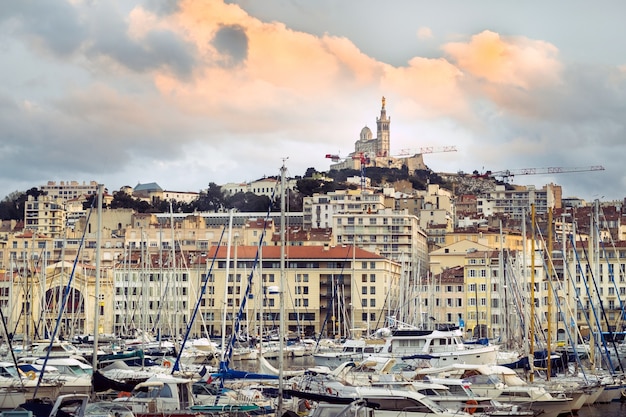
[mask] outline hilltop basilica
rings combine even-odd
[[[330,165],[330,169],[340,170],[343,169],[360,169],[362,164],[368,167],[400,168],[405,164],[410,172],[419,169],[428,169],[423,160],[422,154],[418,153],[411,156],[406,155],[400,156],[391,155],[390,148],[390,129],[391,119],[387,116],[386,107],[386,99],[382,96],[382,104],[380,112],[380,116],[376,118],[377,134],[374,139],[371,129],[366,126],[361,129],[359,139],[355,142],[354,151],[349,154],[344,160],[340,160],[339,156],[333,155],[326,155],[336,163]]]

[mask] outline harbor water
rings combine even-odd
[[[579,410],[578,415],[580,417],[626,417],[626,403],[620,402],[611,402],[613,403],[601,404],[595,404],[590,406],[586,406]]]

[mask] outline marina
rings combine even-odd
[[[74,334],[72,328],[101,329],[106,296],[102,297],[101,257],[97,255],[92,274],[87,272],[77,286],[73,269],[65,276],[66,264],[49,276],[37,275],[40,285],[54,284],[31,295],[25,289],[35,287],[35,276],[25,275],[24,295],[47,303],[24,311],[10,327],[24,329],[26,337],[15,338],[5,329],[2,367],[6,376],[0,397],[7,411],[31,406],[34,399],[49,398],[52,409],[60,407],[51,400],[69,395],[77,416],[102,414],[147,417],[247,416],[252,415],[331,417],[342,415],[369,416],[445,417],[478,415],[488,417],[555,417],[592,412],[598,404],[620,409],[626,393],[626,380],[620,370],[624,347],[618,333],[589,331],[555,339],[551,321],[539,323],[535,303],[527,305],[524,288],[538,288],[535,264],[543,261],[533,246],[552,245],[531,233],[531,260],[523,253],[498,264],[506,273],[484,273],[483,281],[491,283],[493,311],[503,312],[496,300],[506,296],[506,309],[519,313],[493,319],[494,326],[481,325],[477,294],[480,283],[477,274],[468,274],[468,300],[474,300],[477,311],[470,310],[458,323],[440,322],[425,300],[433,300],[431,275],[416,286],[414,267],[353,246],[296,248],[286,245],[285,166],[278,187],[281,205],[278,247],[263,246],[268,221],[260,222],[258,247],[234,245],[232,211],[215,245],[197,257],[177,256],[174,243],[169,251],[153,253],[143,250],[143,230],[138,250],[121,253],[117,273],[121,286],[108,289],[110,297],[121,296],[115,307],[115,333]],[[296,307],[309,303],[310,266],[319,264],[311,259],[341,251],[345,262],[325,260],[319,278],[321,304],[317,321]],[[187,291],[188,270],[179,268],[186,261],[205,269],[189,314],[172,308]],[[220,315],[211,314],[205,294],[215,296],[215,264],[224,271]],[[95,311],[90,321],[81,289],[91,278]],[[470,265],[483,265],[487,253],[471,250],[464,254]],[[38,314],[48,339],[33,340],[34,321]],[[562,282],[555,280],[553,289],[544,285],[546,297],[563,296]],[[352,301],[367,294],[386,297],[374,314],[377,296],[353,306]],[[381,294],[372,283],[390,282],[389,294]],[[346,273],[358,265],[369,274]],[[565,296],[556,303],[558,308],[568,308]],[[293,288],[298,299],[287,302]],[[535,224],[534,205],[529,220]],[[572,236],[572,253],[577,246]],[[179,336],[163,335],[171,331]]]

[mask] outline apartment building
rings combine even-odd
[[[383,209],[370,213],[352,212],[336,214],[333,221],[334,242],[338,245],[354,245],[381,255],[404,265],[405,270],[411,279],[426,273],[428,269],[428,248],[426,235],[419,227],[417,217],[409,215],[406,211],[400,211],[389,209]]]
[[[227,196],[231,196],[240,192],[245,193],[250,192],[259,196],[265,196],[276,199],[280,197],[280,178],[269,177],[249,182],[239,183],[228,183],[221,186],[222,192]],[[297,179],[287,179],[285,185],[288,190],[295,190],[297,186]]]
[[[466,310],[464,315],[466,330],[476,337],[499,337],[507,334],[505,330],[506,320],[509,320],[511,312],[506,311],[506,307],[504,291],[506,287],[504,279],[503,266],[499,251],[471,251],[465,256],[464,275],[466,290]],[[522,306],[520,305],[516,315],[521,312]],[[524,291],[523,287],[520,291]]]
[[[375,193],[371,191],[355,190],[341,190],[322,195],[318,194],[303,199],[303,226],[305,229],[318,228],[333,228],[333,218],[335,214],[354,213],[364,213],[369,214],[374,213],[385,208],[394,208],[394,200],[393,196],[389,196],[382,193]]]
[[[408,274],[412,277],[426,273],[428,269],[428,247],[426,234],[419,226],[417,216],[409,214],[407,210],[394,210],[395,202],[393,197],[384,194],[358,190],[343,190],[330,193],[324,196],[318,195],[304,198],[303,203],[304,228],[329,225],[332,230],[333,245],[353,245],[389,258],[397,262],[403,263]]]
[[[567,254],[563,268],[565,272],[562,278],[565,283],[569,282],[575,295],[580,301],[572,306],[576,316],[575,320],[579,327],[588,327],[588,323],[595,323],[595,315],[606,318],[599,323],[604,331],[626,331],[626,313],[623,308],[626,298],[626,241],[607,243],[603,242],[594,244],[592,238],[588,241],[576,241],[576,254],[572,249],[571,241],[567,242]]]
[[[84,182],[80,183],[77,181],[62,181],[58,182],[52,181],[48,181],[47,185],[42,185],[39,189],[43,192],[53,201],[61,202],[74,199],[86,195],[97,195],[98,185],[97,181]]]
[[[466,316],[466,308],[467,300],[464,273],[464,266],[463,262],[460,266],[454,266],[422,278],[421,282],[419,302],[420,322],[424,327],[431,327],[430,321],[437,323],[446,323],[455,324],[462,328],[465,326],[464,320]]]
[[[465,259],[468,253],[475,251],[486,251],[494,249],[489,246],[481,244],[471,240],[462,240],[435,250],[429,253],[430,265],[430,275],[439,275],[450,269],[458,267],[463,267],[465,264]]]
[[[493,191],[489,191],[478,197],[476,203],[477,209],[477,213],[486,217],[496,215],[504,215],[512,219],[520,220],[529,214],[533,203],[538,214],[546,214],[549,208],[561,208],[562,187],[555,184],[548,184],[539,189],[534,186],[515,186],[497,185]]]
[[[52,197],[47,195],[41,195],[36,198],[29,195],[25,205],[25,228],[35,230],[40,233],[46,234],[54,238],[61,236],[64,230],[65,220],[65,210],[63,206],[59,201]]]
[[[189,320],[195,305],[199,306],[199,315],[194,322],[192,334],[219,336],[222,332],[222,317],[226,316],[226,332],[230,334],[234,317],[242,312],[242,331],[255,335],[259,335],[258,323],[262,322],[265,328],[277,327],[280,317],[279,300],[281,284],[281,247],[265,246],[258,255],[256,246],[232,246],[229,254],[226,246],[211,247],[207,253],[195,254],[191,264],[177,270],[163,268],[157,254],[149,254],[147,263],[140,261],[136,252],[130,259],[134,260],[114,270],[115,293],[114,332],[121,333],[132,331],[147,323],[148,328],[159,326],[168,334],[180,334]],[[350,329],[373,329],[384,321],[384,315],[388,308],[396,308],[399,290],[400,265],[381,256],[354,247],[285,247],[284,292],[286,324],[290,332],[312,336],[322,332],[330,337],[345,336]]]

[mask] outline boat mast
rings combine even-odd
[[[529,326],[529,340],[530,344],[529,361],[529,365],[531,370],[530,377],[530,381],[533,382],[534,378],[534,334],[535,328],[534,324],[535,310],[535,206],[533,202],[531,205],[531,275],[531,292],[530,296],[531,308]]]
[[[101,266],[101,240],[102,218],[103,184],[98,184],[97,188],[98,196],[97,219],[96,242],[96,259],[95,282],[94,294],[95,298],[94,305],[95,303],[94,312],[94,332],[93,341],[94,345],[93,350],[92,365],[94,372],[97,368],[98,337],[99,333],[99,318],[100,312],[99,293]],[[73,290],[71,294],[75,294]]]
[[[552,327],[552,315],[553,293],[552,285],[553,267],[552,257],[553,243],[553,237],[552,228],[553,216],[552,207],[548,207],[548,248],[547,267],[548,289],[547,299],[548,303],[547,308],[547,350],[546,354],[547,356],[547,371],[546,378],[549,382],[551,373]]]
[[[227,251],[226,260],[226,277],[224,289],[223,301],[224,307],[223,305],[222,334],[222,340],[221,344],[222,348],[222,362],[225,363],[226,361],[226,352],[227,350],[225,336],[226,338],[226,329],[227,307],[227,303],[229,280],[230,262],[230,258],[232,235],[233,209],[230,209],[229,223],[228,236]]]
[[[285,175],[286,169],[283,159],[283,164],[281,168],[281,193],[280,208],[281,212],[280,221],[280,237],[281,241],[280,260],[280,280],[279,303],[280,312],[279,315],[279,353],[278,357],[279,373],[278,401],[277,408],[277,416],[283,416],[283,384],[284,362],[284,353],[285,343],[284,339],[285,333],[285,317],[284,294],[286,290],[286,280],[285,253],[286,233],[285,229],[286,225],[285,218]]]
[[[172,201],[170,199],[170,229],[172,242],[171,253],[172,259],[170,276],[173,276],[173,290],[174,320],[173,324],[174,328],[174,343],[176,344],[180,335],[179,320],[179,309],[178,305],[179,301],[178,289],[178,278],[176,260],[176,241],[174,225]],[[166,305],[170,305],[169,300]],[[160,336],[159,338],[159,344],[160,342]]]

